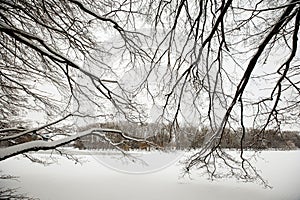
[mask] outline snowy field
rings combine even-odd
[[[83,199],[92,200],[96,199],[111,200],[181,200],[185,199],[190,200],[261,200],[300,200],[300,150],[296,151],[266,151],[261,153],[260,157],[265,158],[259,160],[256,166],[261,169],[263,175],[273,187],[273,189],[265,189],[259,184],[238,182],[234,179],[228,180],[218,180],[212,182],[203,177],[194,174],[192,178],[180,178],[181,171],[181,167],[178,163],[178,159],[182,156],[182,152],[164,153],[143,153],[135,152],[135,166],[125,160],[116,152],[99,152],[92,155],[88,152],[84,152],[79,155],[83,163],[79,164],[56,155],[52,156],[56,162],[53,164],[46,166],[32,162],[22,157],[13,158],[0,162],[0,170],[5,174],[9,174],[19,176],[19,180],[0,181],[1,186],[19,188],[19,193],[26,193],[30,196],[39,198],[42,200],[52,200]],[[34,154],[40,157],[44,157],[49,156],[49,154]],[[155,163],[161,163],[161,165],[155,165]],[[146,163],[141,162],[143,159]]]

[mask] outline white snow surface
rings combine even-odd
[[[256,166],[262,170],[262,174],[269,182],[273,189],[265,189],[259,184],[239,182],[233,179],[211,181],[206,179],[206,177],[200,176],[195,172],[191,178],[180,178],[182,167],[178,161],[152,173],[123,173],[117,170],[113,170],[105,165],[95,157],[96,153],[90,152],[78,156],[84,162],[81,164],[68,160],[57,155],[51,155],[57,162],[46,166],[32,162],[20,156],[8,159],[0,162],[0,169],[3,174],[7,174],[19,176],[18,181],[8,180],[0,180],[0,187],[8,187],[19,188],[18,193],[26,193],[30,196],[39,198],[42,200],[65,200],[70,199],[74,200],[85,199],[123,200],[128,199],[135,200],[181,200],[185,199],[190,200],[254,200],[265,200],[269,199],[276,200],[300,200],[300,150],[295,151],[263,151],[260,156],[265,159],[258,159]],[[140,153],[140,157],[150,161],[150,163],[161,162],[158,157],[166,158],[168,153]],[[98,157],[100,154],[104,161],[112,160],[116,158],[117,152],[98,152]],[[50,156],[46,154],[35,153],[34,156],[45,158]],[[128,165],[125,161],[122,165]]]

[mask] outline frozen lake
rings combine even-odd
[[[142,200],[181,200],[185,199],[192,200],[197,200],[201,199],[208,200],[248,200],[265,200],[269,199],[276,200],[300,200],[300,150],[295,151],[266,151],[261,153],[260,157],[264,157],[264,160],[258,160],[257,167],[262,170],[262,174],[269,182],[273,189],[265,189],[260,185],[253,183],[246,183],[238,182],[234,179],[226,180],[209,181],[205,177],[201,177],[194,173],[192,179],[186,178],[179,178],[181,171],[181,167],[178,163],[178,159],[182,156],[182,152],[164,153],[151,154],[147,153],[135,153],[137,158],[145,158],[149,165],[140,163],[136,161],[136,166],[122,159],[118,153],[104,152],[99,152],[92,155],[88,153],[79,156],[84,162],[81,164],[75,164],[74,162],[53,154],[53,156],[58,162],[47,166],[30,162],[29,160],[22,157],[13,158],[0,162],[0,170],[5,174],[7,174],[19,176],[19,181],[0,181],[0,186],[19,188],[19,193],[26,193],[30,196],[40,198],[41,200],[92,199],[119,200],[121,199]],[[50,156],[46,154],[34,154],[41,157]],[[163,165],[154,165],[165,161]]]

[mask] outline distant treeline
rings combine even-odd
[[[121,130],[125,135],[142,141],[137,141],[127,140],[118,134],[112,133],[106,133],[106,138],[102,138],[95,135],[86,136],[74,142],[73,146],[80,149],[115,149],[114,145],[124,150],[142,149],[143,150],[157,149],[161,149],[169,146],[170,142],[170,127],[162,125],[154,124],[145,124],[141,125],[128,123],[125,122],[119,123],[108,122],[110,123],[100,123],[90,124],[86,126],[77,128],[77,131],[82,131],[87,130],[93,128],[104,128]]]
[[[300,148],[300,136],[298,132],[292,131],[284,131],[268,130],[262,131],[258,129],[249,128],[245,130],[245,136],[242,142],[241,139],[243,134],[241,129],[235,130],[235,131],[227,129],[224,130],[222,138],[220,145],[223,148],[240,148],[242,144],[244,149],[284,149],[282,150],[295,149]],[[191,144],[191,148],[201,148],[206,136],[209,135],[209,128],[204,128],[197,132],[194,136],[194,138]]]
[[[121,130],[124,134],[139,140],[138,142],[124,139],[119,134],[107,133],[105,139],[95,135],[89,135],[67,145],[70,146],[81,149],[109,149],[120,148],[124,150],[129,150],[140,149],[144,150],[159,149],[168,149],[168,148],[184,150],[201,148],[206,141],[211,137],[212,131],[207,127],[198,128],[191,126],[187,126],[176,129],[173,129],[172,126],[154,123],[141,124],[134,124],[126,122],[113,123],[112,121],[107,123],[96,123],[81,127],[77,127],[72,131],[79,132],[93,128],[105,128]],[[298,132],[290,131],[282,131],[268,130],[262,131],[258,129],[249,128],[245,130],[245,136],[243,141],[241,141],[242,135],[242,131],[240,130],[225,129],[223,133],[221,141],[219,145],[223,148],[240,148],[242,143],[243,148],[248,149],[284,149],[284,150],[300,148],[300,136]],[[31,141],[36,140],[48,140],[52,137],[37,137],[40,135],[28,134],[17,138],[13,141],[0,141],[0,147],[4,147]]]
[[[141,138],[154,143],[163,148],[174,148],[183,150],[188,149],[201,148],[202,146],[211,135],[210,129],[206,127],[200,128],[190,126],[188,127],[182,127],[176,131],[172,130],[170,125],[166,125],[151,123],[141,125],[128,123],[124,122],[120,123],[114,123],[103,123],[91,124],[85,127],[78,128],[78,132],[86,129],[99,127],[104,128],[109,128],[121,130],[126,134],[134,137]],[[245,149],[283,149],[287,150],[300,148],[300,137],[299,133],[292,131],[283,131],[267,130],[263,131],[250,128],[245,130],[245,137],[241,144],[242,130],[235,130],[225,129],[220,143],[220,147],[225,148],[240,148],[242,144]],[[83,138],[75,142],[73,145],[78,148],[83,149],[111,149],[114,147],[106,141],[96,136],[91,135]],[[123,150],[138,149],[152,149],[148,146],[128,141],[124,141],[120,146]],[[118,138],[117,136],[110,136],[115,143],[122,141],[122,138]]]

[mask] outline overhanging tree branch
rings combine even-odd
[[[84,131],[58,140],[52,141],[44,141],[38,140],[20,144],[5,148],[6,149],[1,149],[0,154],[0,161],[8,158],[17,155],[31,151],[47,150],[56,148],[62,146],[78,139],[85,136],[90,135],[96,135],[102,137],[104,136],[102,135],[108,132],[112,133],[116,133],[122,135],[122,132],[118,130],[108,129],[92,129],[90,130]]]
[[[2,138],[0,134],[0,141],[4,141],[14,139],[27,134],[30,133],[38,131],[46,128],[47,127],[54,125],[60,122],[65,120],[70,117],[74,115],[73,114],[69,114],[55,121],[44,125],[37,128],[32,129],[24,131],[22,131],[19,133],[11,135],[6,136],[2,136]],[[1,131],[0,129],[0,133],[2,132],[3,135],[3,131],[5,133],[7,129],[2,129]],[[20,130],[19,128],[18,130]]]
[[[293,4],[298,1],[296,0],[292,0],[290,5],[286,8],[284,12],[273,28],[259,46],[257,51],[251,59],[246,69],[240,82],[237,87],[236,92],[230,105],[226,112],[225,117],[224,117],[221,129],[224,129],[225,127],[231,112],[237,101],[243,94],[244,91],[247,85],[253,71],[259,58],[263,52],[267,45],[268,45],[272,38],[276,36],[282,27],[282,25],[286,23],[292,19],[292,18],[288,16],[291,14],[295,7],[297,7],[297,4]]]

